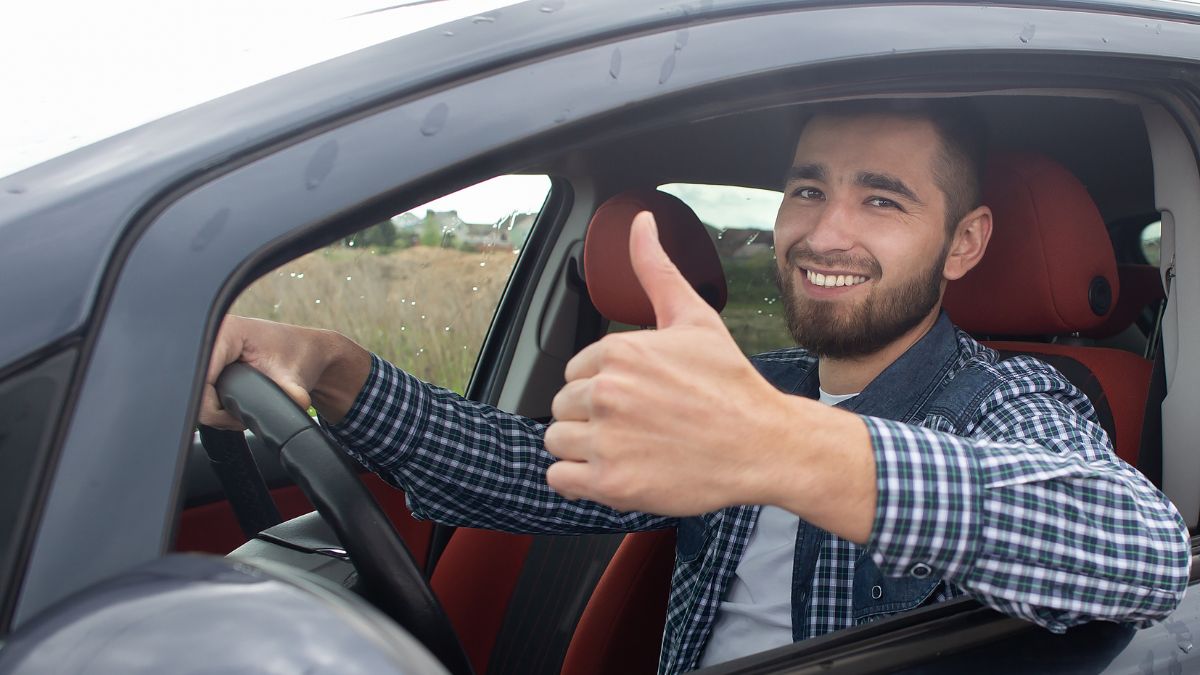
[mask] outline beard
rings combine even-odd
[[[881,271],[877,261],[843,256],[818,255],[800,243],[788,251],[784,269],[776,268],[776,280],[780,290],[789,331],[797,345],[822,358],[853,359],[873,354],[895,341],[915,327],[932,312],[939,302],[943,267],[950,246],[948,241],[934,263],[900,287],[886,291],[876,287],[863,301],[851,306],[841,306],[847,303],[809,298],[795,288],[794,273],[811,265],[819,268],[855,271],[872,279],[880,279]]]

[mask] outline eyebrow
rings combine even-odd
[[[790,168],[785,178],[785,184],[795,181],[804,180],[817,180],[824,181],[826,178],[826,172],[823,165],[810,163],[808,164],[797,165]]]
[[[860,186],[889,192],[899,195],[919,205],[924,204],[909,187],[900,179],[892,175],[864,171],[857,174],[856,181]]]

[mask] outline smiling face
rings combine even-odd
[[[799,345],[825,358],[848,359],[870,355],[910,334],[935,319],[946,277],[946,260],[952,244],[947,226],[946,199],[934,176],[943,143],[933,124],[924,119],[879,114],[846,117],[816,117],[807,124],[798,144],[775,226],[775,242],[779,279],[790,331]]]

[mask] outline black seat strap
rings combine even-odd
[[[494,646],[487,671],[491,675],[558,675],[582,612],[625,534],[606,534],[581,536],[537,536],[531,545]]]

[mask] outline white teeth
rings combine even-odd
[[[805,270],[808,281],[814,285],[829,288],[835,287],[852,286],[863,283],[868,279],[864,276],[854,275],[827,275],[809,270]]]

